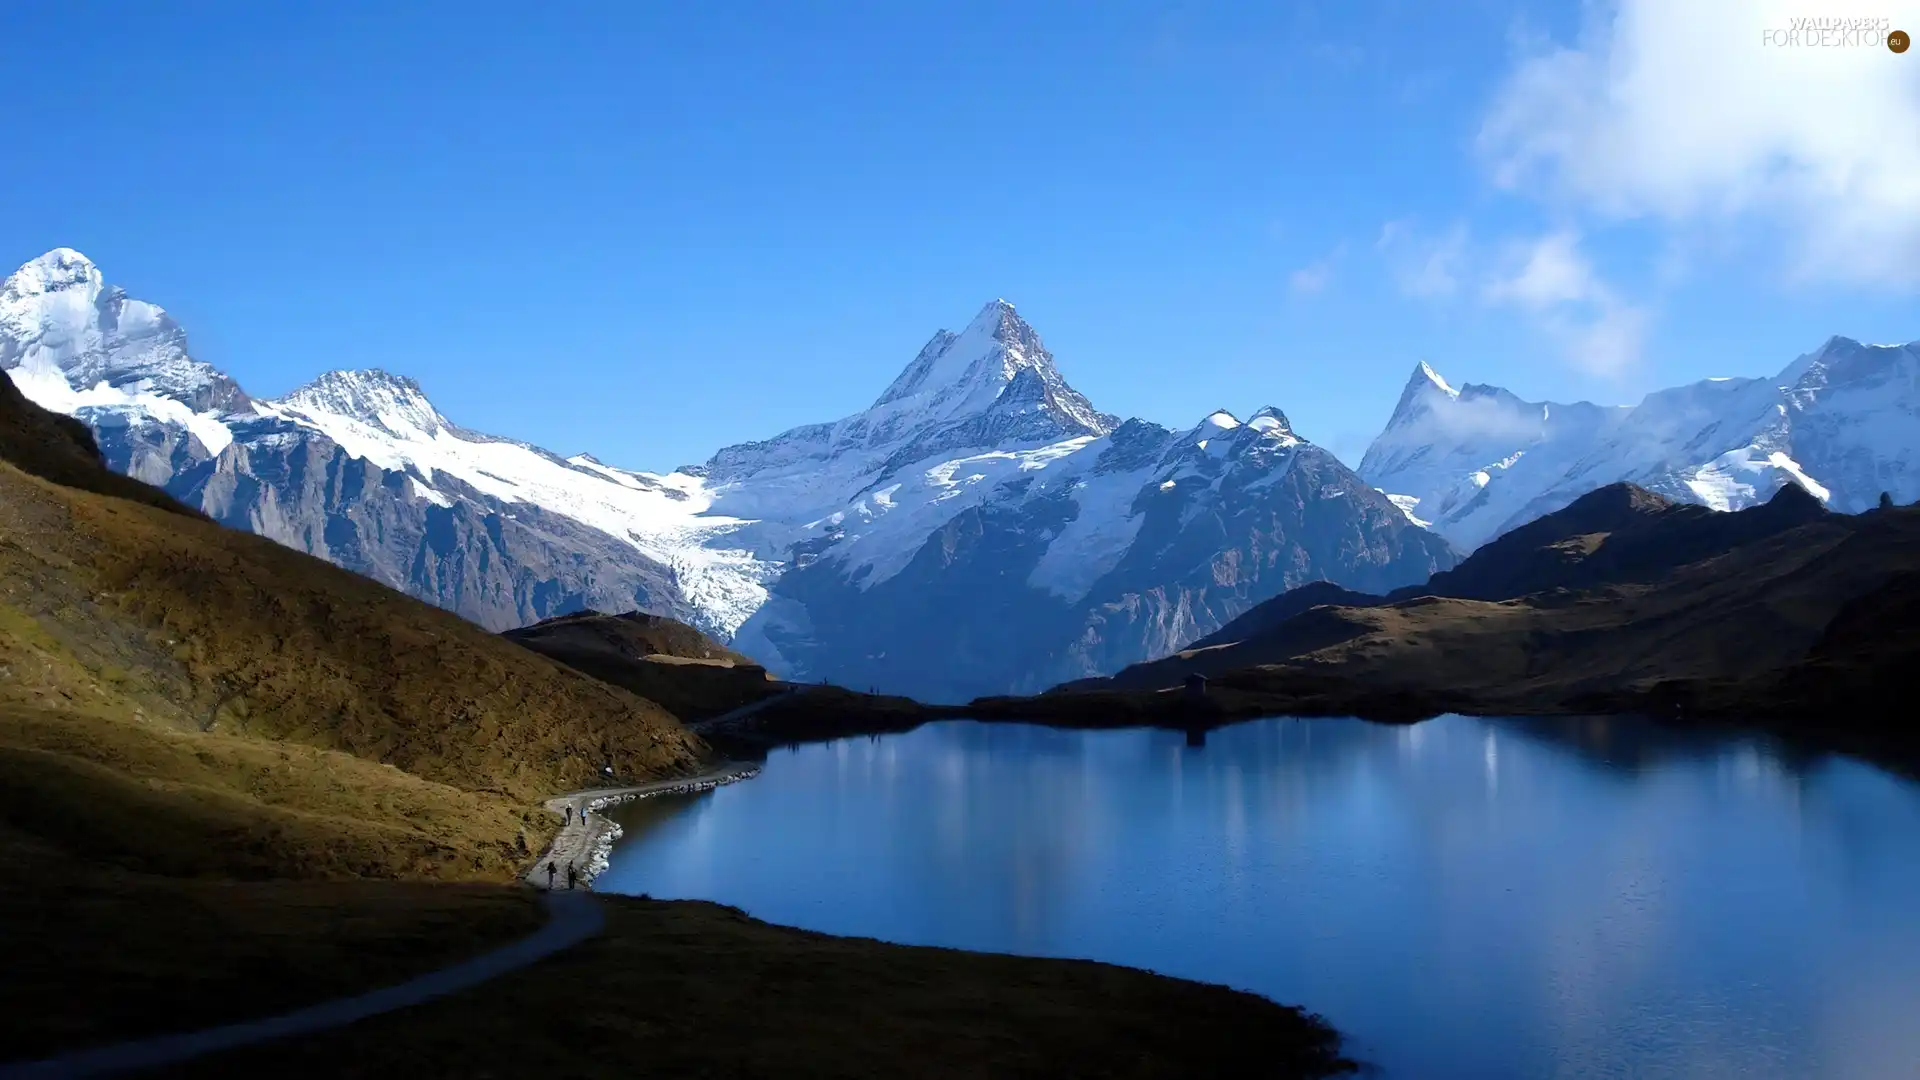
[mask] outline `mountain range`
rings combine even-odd
[[[227,374],[191,356],[184,331],[158,306],[129,298],[80,253],[59,248],[25,264],[0,287],[0,366],[30,399],[87,423],[113,469],[158,486],[217,521],[313,554],[500,631],[579,610],[644,610],[694,625],[781,675],[944,700],[1035,690],[1169,654],[1217,630],[1261,602],[1314,581],[1372,594],[1424,581],[1491,537],[1617,479],[1721,510],[1754,504],[1791,479],[1838,509],[1871,503],[1881,490],[1920,496],[1917,349],[1833,340],[1774,379],[1719,379],[1653,395],[1634,408],[1528,403],[1496,387],[1453,388],[1423,363],[1357,471],[1296,433],[1282,410],[1216,411],[1186,430],[1104,414],[1068,383],[1036,333],[1005,300],[988,303],[960,332],[938,331],[865,411],[719,450],[705,463],[654,474],[465,429],[441,414],[413,380],[381,370],[330,371],[280,399],[253,399]]]
[[[80,253],[59,248],[25,264],[0,287],[0,365],[30,399],[88,423],[112,468],[158,486],[223,524],[256,532],[502,630],[579,609],[639,609],[679,619],[715,635],[781,674],[944,699],[1042,687],[1162,654],[1292,586],[1325,578],[1376,591],[1422,580],[1456,560],[1447,542],[1416,525],[1334,456],[1294,434],[1280,409],[1258,409],[1244,422],[1222,410],[1183,431],[1101,413],[1067,383],[1037,335],[1004,300],[989,303],[959,332],[939,331],[870,407],[852,416],[721,449],[707,463],[663,474],[634,471],[465,429],[440,414],[413,380],[382,371],[331,371],[280,399],[252,399],[228,376],[190,355],[184,331],[159,307],[129,298]]]
[[[1883,491],[1903,505],[1920,498],[1920,343],[1872,346],[1836,336],[1770,378],[1713,378],[1652,393],[1634,407],[1525,401],[1499,387],[1471,384],[1456,389],[1424,362],[1415,369],[1385,430],[1373,441],[1359,467],[1368,482],[1385,490],[1414,518],[1468,551],[1607,484],[1626,481],[1673,499],[1728,512],[1763,503],[1785,483],[1798,484],[1837,512],[1857,513],[1876,506]]]

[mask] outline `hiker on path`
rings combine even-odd
[[[557,872],[557,867],[554,861],[550,861],[546,868],[548,879],[548,887],[551,892],[554,886],[554,879]]]
[[[566,869],[569,891],[575,888],[577,873],[573,862],[571,860]]]
[[[572,804],[566,805],[566,815],[563,827],[571,825],[574,808]]]

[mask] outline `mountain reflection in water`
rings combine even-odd
[[[1320,1011],[1352,1038],[1351,1051],[1402,1077],[1888,1077],[1920,1074],[1920,925],[1910,899],[1920,891],[1920,789],[1857,761],[1789,754],[1765,740],[1674,730],[1618,718],[1507,720],[1446,717],[1410,726],[1277,718],[1215,730],[1197,747],[1181,731],[1071,731],[960,722],[777,752],[754,781],[625,811],[628,833],[598,889],[731,902],[768,921],[911,943],[1106,960],[1249,989]]]

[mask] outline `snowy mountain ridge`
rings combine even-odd
[[[329,372],[280,399],[253,402],[255,414],[292,423],[325,437],[351,457],[409,477],[411,495],[447,508],[457,499],[474,498],[504,506],[530,504],[567,517],[629,544],[640,553],[668,568],[705,629],[729,635],[765,600],[764,580],[774,568],[751,552],[726,544],[724,538],[749,522],[709,512],[713,503],[701,478],[681,474],[657,475],[609,468],[589,458],[568,461],[533,445],[471,432],[445,420],[413,380],[377,370]]]
[[[1874,505],[1883,490],[1902,503],[1920,498],[1920,344],[1868,345],[1837,336],[1792,362],[1774,378],[1720,377],[1654,392],[1632,407],[1526,402],[1498,387],[1467,385],[1456,392],[1424,362],[1415,369],[1388,425],[1368,449],[1359,469],[1368,482],[1389,493],[1404,510],[1467,551],[1605,484],[1626,480],[1674,498],[1732,511],[1766,501],[1783,483],[1797,483],[1837,511],[1858,512]]]

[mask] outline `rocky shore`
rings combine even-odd
[[[576,888],[588,888],[595,877],[606,869],[612,848],[622,834],[620,826],[603,812],[609,807],[637,799],[669,794],[684,794],[704,791],[752,777],[760,771],[756,764],[728,763],[693,776],[659,780],[636,785],[589,789],[551,798],[544,805],[565,821],[549,846],[521,877],[525,883],[543,890],[549,887],[546,869],[550,862],[557,868],[552,887],[564,889],[568,864],[576,869]]]

